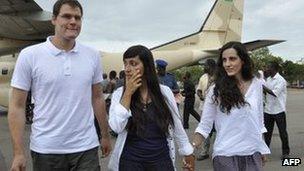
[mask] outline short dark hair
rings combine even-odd
[[[276,61],[272,61],[269,63],[269,67],[276,71],[277,73],[279,71],[280,67],[278,62]]]
[[[83,14],[83,9],[80,3],[76,0],[56,0],[58,1],[54,4],[53,9],[53,16],[57,17],[59,13],[61,8],[64,4],[68,4],[70,6],[74,8],[79,8],[81,12],[81,17]]]
[[[123,71],[122,69],[119,73],[119,77],[120,79],[124,79],[125,75],[124,69]]]
[[[213,76],[216,70],[217,66],[215,60],[211,59],[207,59],[205,63],[204,64],[204,65],[206,69],[204,70],[209,76]]]
[[[191,77],[191,73],[188,71],[187,71],[184,76],[186,79],[190,79]]]
[[[216,63],[215,60],[211,59],[207,59],[205,63],[206,66],[212,67],[216,67]]]
[[[107,79],[107,74],[105,73],[103,73],[102,77],[104,78],[102,79]]]
[[[117,74],[117,72],[113,70],[111,72],[110,70],[109,77],[110,81],[111,80],[116,78]]]

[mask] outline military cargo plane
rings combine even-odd
[[[232,41],[241,41],[243,14],[244,0],[216,0],[213,5],[207,17],[199,30],[196,32],[180,38],[160,45],[155,47],[151,48],[155,59],[164,59],[169,63],[168,70],[176,69],[184,66],[196,64],[199,61],[209,58],[215,58],[218,54],[218,49],[227,42]],[[0,106],[8,107],[8,103],[10,87],[10,82],[17,56],[18,51],[27,46],[45,41],[46,37],[53,34],[53,28],[51,21],[52,14],[43,10],[34,0],[0,0],[0,56],[2,56],[0,59]],[[104,71],[102,71],[107,73],[111,70],[119,71],[123,68],[122,57],[122,53],[116,53],[100,52]],[[246,48],[250,51],[263,47],[268,46],[282,42],[281,40],[257,40],[245,43]]]

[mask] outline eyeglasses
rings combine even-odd
[[[82,16],[76,15],[66,14],[62,14],[64,15],[59,15],[60,17],[66,20],[71,20],[73,18],[77,21],[81,21],[82,20]]]

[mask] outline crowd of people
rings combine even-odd
[[[27,160],[23,143],[26,101],[29,91],[35,101],[34,116],[32,120],[30,143],[33,171],[46,170],[85,170],[92,171],[100,170],[98,154],[98,149],[102,149],[102,154],[106,157],[110,155],[108,169],[112,171],[163,171],[176,171],[176,144],[179,155],[183,156],[183,169],[193,171],[195,167],[194,163],[195,157],[199,160],[209,159],[210,136],[215,135],[212,158],[214,171],[232,171],[236,170],[245,171],[253,170],[260,171],[267,159],[265,155],[270,154],[270,145],[274,124],[277,124],[282,142],[282,159],[289,157],[290,152],[286,124],[286,81],[279,73],[279,65],[272,61],[267,68],[267,78],[254,76],[254,66],[244,45],[239,42],[228,42],[220,49],[217,61],[209,59],[204,64],[204,73],[200,79],[197,88],[191,80],[191,74],[187,71],[183,78],[183,90],[180,89],[173,74],[166,71],[168,63],[162,59],[155,60],[150,50],[144,46],[138,45],[128,48],[123,55],[124,70],[120,72],[118,78],[116,71],[111,71],[108,75],[102,72],[99,52],[76,41],[81,29],[83,10],[81,4],[76,0],[59,0],[54,4],[52,22],[55,29],[55,34],[42,43],[28,47],[22,50],[18,58],[11,83],[13,89],[9,107],[8,119],[13,145],[14,155],[11,171],[25,170]],[[193,139],[189,139],[185,130],[189,128],[189,118],[191,114],[198,122]],[[109,128],[116,134],[117,138],[113,151],[110,142]],[[182,118],[179,110],[180,94],[184,96],[184,109]],[[201,102],[198,113],[194,106],[196,94]],[[195,149],[201,151],[200,155],[194,156]]]

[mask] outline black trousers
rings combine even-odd
[[[267,131],[268,132],[264,133],[265,141],[269,148],[271,141],[274,125],[274,123],[276,123],[278,128],[280,137],[282,144],[282,154],[289,154],[290,152],[289,144],[288,139],[287,127],[286,120],[286,116],[285,112],[282,112],[278,114],[272,114],[264,113],[264,123],[267,130]]]
[[[195,99],[193,98],[186,98],[184,102],[184,106],[183,123],[184,127],[187,128],[189,127],[189,119],[190,113],[199,123],[200,121],[200,116],[194,109],[194,105]]]
[[[98,154],[98,147],[82,152],[81,152],[66,154],[43,154],[32,151],[31,152],[32,159],[33,163],[33,171],[100,171],[99,161]]]

